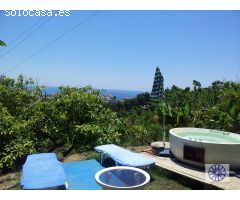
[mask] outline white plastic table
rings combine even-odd
[[[150,177],[148,173],[141,169],[132,167],[120,166],[115,166],[117,167],[112,167],[104,169],[96,173],[95,178],[96,182],[104,188],[102,189],[122,190],[124,190],[143,189],[146,184],[150,181]]]

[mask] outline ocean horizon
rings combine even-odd
[[[119,100],[128,99],[136,98],[138,94],[144,93],[147,91],[139,91],[127,90],[123,90],[107,89],[101,89],[102,91],[102,95],[107,96],[111,95],[112,96],[117,96],[115,97]],[[46,86],[45,89],[47,95],[51,95],[55,94],[59,92],[59,87],[50,86]]]

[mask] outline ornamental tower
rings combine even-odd
[[[162,99],[163,98],[164,88],[164,79],[161,72],[160,71],[159,67],[157,67],[156,70],[153,84],[151,96],[154,98],[158,99]]]

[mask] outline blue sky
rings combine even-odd
[[[158,65],[165,79],[165,86],[170,87],[174,84],[180,87],[191,86],[194,79],[200,81],[204,87],[216,80],[230,80],[237,81],[240,77],[240,11],[102,11],[97,15],[34,57],[22,65],[7,73],[7,76],[16,77],[21,73],[27,77],[31,77],[38,80],[40,84],[51,86],[67,85],[78,86],[91,85],[96,88],[103,89],[117,89],[147,91],[151,90],[155,69]],[[93,11],[71,11],[71,15],[67,17],[55,17],[10,53],[0,59],[0,74],[4,73],[57,37],[59,35],[95,12]],[[0,15],[0,39],[8,43],[38,20],[40,17],[5,17],[3,11]],[[0,55],[4,55],[13,45],[1,50]]]

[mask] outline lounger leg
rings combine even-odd
[[[103,165],[104,159],[104,153],[100,153],[100,164]]]

